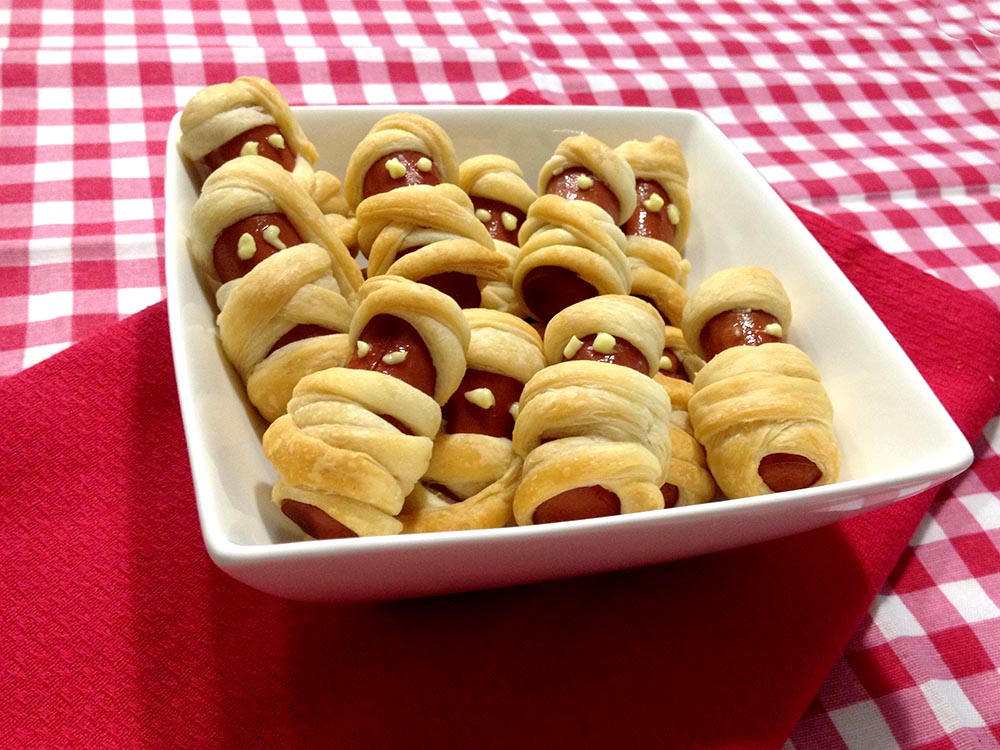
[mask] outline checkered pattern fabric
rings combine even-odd
[[[164,152],[168,121],[199,87],[244,75],[269,77],[292,104],[493,103],[516,89],[535,90],[554,103],[695,108],[712,118],[787,201],[810,208],[954,286],[1000,300],[1000,2],[935,0],[544,0],[373,0],[366,2],[288,3],[280,10],[238,0],[210,0],[195,5],[111,2],[89,10],[53,0],[15,1],[0,9],[0,376],[13,374],[163,297]],[[995,421],[976,444],[977,462],[935,506],[786,748],[963,748],[1000,744],[1000,484],[1000,425]]]

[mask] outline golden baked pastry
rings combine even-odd
[[[512,515],[511,507],[513,495],[520,480],[522,461],[515,456],[500,477],[475,494],[460,502],[456,502],[423,484],[418,484],[406,499],[403,509],[398,518],[403,525],[402,533],[420,533],[503,527],[508,523]]]
[[[591,353],[589,357],[611,361],[617,357],[629,355],[619,350],[626,345],[636,350],[643,360],[636,369],[651,377],[658,372],[665,341],[665,328],[656,310],[649,304],[633,296],[608,294],[584,300],[561,310],[547,324],[544,336],[545,357],[548,365],[574,358],[585,347],[599,350]]]
[[[568,200],[556,195],[541,195],[530,207],[527,219],[519,233],[520,249],[514,265],[512,283],[515,294],[523,307],[536,319],[546,321],[563,308],[583,299],[603,294],[627,294],[631,286],[631,270],[625,254],[625,236],[604,210],[589,202]]]
[[[671,414],[670,434],[671,456],[664,483],[661,488],[666,507],[679,507],[710,502],[718,496],[718,487],[708,467],[704,448],[694,437],[687,412],[674,410]]]
[[[631,216],[632,221],[625,226],[627,235],[639,233],[659,239],[672,245],[683,257],[691,224],[691,204],[688,189],[688,170],[679,142],[671,138],[660,135],[648,141],[630,140],[619,145],[614,151],[632,167],[636,183],[637,193],[636,213]]]
[[[477,217],[484,225],[495,240],[517,246],[517,235],[531,205],[537,197],[533,187],[529,186],[518,163],[507,157],[496,154],[484,154],[464,160],[459,166],[459,185],[471,199]]]
[[[718,315],[737,310],[761,312],[774,318],[772,330],[768,332],[768,339],[783,339],[788,333],[792,318],[790,300],[782,284],[775,274],[767,269],[754,266],[729,267],[715,273],[703,281],[690,294],[684,310],[681,326],[685,339],[695,354],[707,361],[710,357],[705,348],[704,329]]]
[[[410,184],[458,183],[458,163],[451,138],[440,125],[426,117],[413,113],[396,113],[387,115],[374,124],[367,134],[356,146],[351,154],[344,178],[344,194],[351,210],[355,211],[364,199],[375,193]],[[369,175],[374,168],[378,173]]]
[[[632,235],[626,237],[625,251],[631,270],[631,280],[630,294],[645,300],[655,306],[666,323],[673,326],[680,326],[687,297],[686,286],[691,262],[682,258],[673,246],[650,238]]]
[[[672,410],[686,411],[688,402],[694,390],[693,378],[705,363],[692,352],[680,329],[672,326],[666,326],[664,330],[664,345],[658,368],[654,375],[654,379],[663,386],[671,400]]]
[[[534,189],[528,185],[517,162],[505,156],[494,154],[484,154],[464,160],[459,167],[459,185],[470,197],[477,218],[482,221],[493,238],[495,246],[509,261],[502,279],[488,282],[482,292],[482,303],[484,307],[503,311],[525,317],[527,313],[518,301],[512,286],[513,265],[518,253],[518,233],[526,218],[528,210],[537,196]]]
[[[367,280],[359,291],[359,305],[351,321],[350,340],[354,354],[344,367],[330,368],[304,377],[295,388],[286,413],[274,421],[264,434],[264,451],[280,476],[271,496],[286,514],[312,536],[344,536],[398,533],[404,526],[396,517],[430,464],[434,439],[441,425],[441,407],[462,381],[470,335],[465,317],[452,299],[430,287],[400,277],[384,276]]]
[[[287,248],[263,261],[244,276],[220,287],[217,296],[220,312],[218,318],[219,334],[224,353],[245,382],[250,400],[267,421],[272,421],[282,414],[298,380],[310,372],[346,364],[352,353],[348,335],[354,308],[342,295],[331,272],[329,253],[318,245],[307,243]]]
[[[537,191],[540,196],[549,193],[559,194],[574,200],[590,202],[603,208],[610,216],[615,226],[620,226],[633,214],[636,204],[635,180],[633,170],[625,159],[602,141],[592,136],[581,134],[566,138],[557,146],[553,154],[541,167],[538,178]]]
[[[410,385],[385,373],[344,368],[331,368],[305,376],[296,387],[287,412],[272,423],[263,435],[263,449],[279,475],[272,491],[272,500],[310,536],[324,538],[394,534],[403,528],[397,517],[407,496],[427,468],[440,419],[440,409],[433,399]]]
[[[199,90],[186,104],[181,115],[179,149],[204,180],[223,160],[250,153],[264,155],[285,166],[317,204],[323,213],[343,215],[347,213],[347,204],[341,192],[341,181],[328,171],[314,169],[319,157],[316,148],[306,135],[283,96],[270,81],[259,77],[243,76],[230,82],[212,85]]]
[[[374,338],[372,324],[378,319],[390,318],[399,321],[417,334],[427,352],[431,380],[426,391],[439,405],[445,403],[460,385],[466,371],[466,353],[470,340],[469,326],[462,311],[450,297],[431,287],[399,276],[385,275],[367,279],[359,291],[359,302],[350,327],[350,341],[359,359],[372,360],[358,366],[386,371],[412,363],[417,356],[415,351],[407,353],[400,345],[403,340],[380,342]],[[391,352],[405,352],[401,357],[381,355],[382,347]],[[389,370],[385,368],[387,356]]]
[[[467,369],[462,384],[443,409],[444,424],[436,439],[430,465],[418,487],[407,500],[401,519],[406,531],[496,527],[505,525],[512,517],[511,503],[520,475],[521,460],[513,451],[511,437],[523,385],[544,365],[541,337],[530,325],[510,314],[486,309],[464,310],[470,328],[471,338],[467,354]]]
[[[605,441],[587,437],[570,437],[541,444],[525,458],[513,504],[514,518],[518,525],[533,525],[540,522],[538,514],[547,502],[576,491],[603,490],[614,498],[599,515],[617,515],[664,508],[660,485],[663,481],[663,467],[654,455],[634,442]],[[564,514],[557,520],[574,520],[595,514],[575,515]]]
[[[614,497],[610,513],[627,513],[663,507],[662,486],[670,460],[669,422],[670,404],[664,390],[647,375],[622,365],[591,361],[566,361],[543,368],[528,381],[523,392],[513,436],[514,452],[523,458],[522,479],[514,498],[514,517],[519,525],[535,524],[540,506],[559,495],[587,488],[599,488]]]
[[[401,276],[433,286],[451,295],[464,308],[481,306],[483,289],[488,282],[504,279],[509,264],[505,256],[495,249],[493,240],[482,223],[474,216],[470,199],[457,185],[445,183],[434,186],[409,186],[374,195],[362,202],[357,211],[359,248],[368,259],[368,277],[388,274]]]
[[[791,468],[793,484],[819,486],[837,481],[841,453],[832,426],[833,408],[819,373],[809,357],[797,347],[784,343],[767,343],[759,346],[738,346],[723,351],[706,364],[694,379],[695,390],[688,406],[695,437],[705,447],[709,467],[722,492],[731,498],[768,494],[779,489],[768,484],[762,476],[770,463],[781,489],[792,488],[782,474]],[[813,472],[816,479],[803,484]]]
[[[343,296],[351,301],[362,281],[360,269],[315,202],[287,171],[274,162],[261,156],[245,156],[222,165],[207,178],[192,210],[187,243],[189,251],[200,273],[215,286],[244,274],[255,264],[286,247],[307,242],[322,246],[329,254],[332,273]],[[249,252],[244,254],[243,241],[249,244]],[[222,274],[219,267],[226,267],[229,273]]]

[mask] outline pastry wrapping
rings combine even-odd
[[[520,480],[522,461],[515,456],[506,466],[504,473],[480,491],[460,502],[454,502],[422,484],[418,484],[407,498],[402,511],[398,517],[403,526],[402,533],[419,533],[491,528],[498,528],[507,524],[512,516],[512,499]]]
[[[673,326],[680,326],[687,298],[686,286],[691,263],[682,257],[673,246],[647,237],[631,235],[626,237],[625,251],[631,270],[631,281],[630,294],[648,301],[657,308],[665,322]]]
[[[470,339],[469,327],[462,311],[450,297],[429,286],[396,276],[385,275],[367,279],[359,291],[359,302],[349,331],[352,348],[358,350],[359,341],[368,323],[378,315],[387,315],[401,319],[416,329],[428,349],[435,373],[435,379],[432,397],[439,405],[445,403],[459,386],[466,371],[466,354]]]
[[[407,496],[427,469],[440,421],[440,406],[430,397],[402,381],[384,373],[344,368],[331,368],[305,376],[296,387],[287,412],[272,423],[263,435],[263,449],[279,476],[272,490],[272,499],[281,508],[288,499],[314,507],[358,536],[397,534],[403,529],[397,517]]]
[[[295,156],[292,174],[317,204],[323,213],[343,215],[347,214],[347,204],[341,192],[341,181],[330,172],[314,169],[318,159],[318,152],[294,116],[293,112],[277,88],[266,79],[243,75],[230,82],[211,85],[200,90],[188,101],[181,114],[179,148],[184,157],[193,164],[203,179],[212,171],[205,161],[207,156],[241,134],[262,126],[276,126],[278,133],[270,138],[267,145],[277,150],[290,149]],[[245,153],[257,153],[259,144],[251,141],[252,146],[243,148]]]
[[[187,243],[189,251],[200,273],[216,287],[222,283],[214,258],[215,247],[221,233],[240,220],[260,215],[281,214],[289,221],[302,242],[314,243],[325,249],[330,257],[332,273],[343,296],[351,301],[362,281],[362,274],[353,257],[314,201],[287,171],[274,162],[261,156],[246,156],[224,163],[208,177],[192,209]]]
[[[692,352],[681,330],[673,326],[666,326],[664,330],[664,340],[663,355],[660,360],[660,365],[653,377],[664,389],[670,398],[672,409],[686,411],[689,400],[694,391],[693,380],[699,370],[704,366],[704,362]]]
[[[436,438],[430,464],[421,481],[407,499],[400,517],[406,533],[414,532],[501,527],[511,520],[514,493],[520,480],[522,459],[513,452],[510,435],[505,431],[457,432],[446,422]],[[510,314],[486,309],[465,310],[471,335],[467,356],[467,372],[495,374],[522,384],[544,366],[540,336],[530,325]],[[506,414],[492,414],[490,410],[503,410],[507,403],[487,401],[469,409],[484,408],[482,421],[514,416],[509,406]],[[464,384],[451,399],[465,399],[468,392]]]
[[[512,447],[510,431],[515,417],[509,410],[518,406],[496,401],[499,394],[485,394],[489,400],[476,404],[476,393],[468,394],[472,386],[481,382],[489,383],[489,376],[494,375],[513,381],[521,388],[544,364],[541,336],[530,325],[510,314],[486,309],[464,310],[469,325],[471,338],[466,357],[467,374],[477,374],[474,384],[464,383],[452,397],[453,402],[461,399],[458,405],[477,415],[477,432],[456,430],[446,420],[441,433],[437,436],[430,466],[423,479],[424,484],[444,487],[452,497],[464,500],[480,492],[500,478],[516,458]],[[480,429],[488,419],[497,429]],[[459,513],[458,502],[454,516]]]
[[[510,205],[525,215],[530,206],[537,197],[535,190],[525,181],[522,169],[516,161],[505,156],[494,154],[483,154],[464,160],[459,166],[459,185],[475,203],[477,198],[490,200]],[[510,231],[517,231],[519,226],[505,227]]]
[[[554,316],[547,324],[544,337],[545,358],[548,364],[555,364],[571,358],[574,345],[587,337],[602,334],[610,335],[615,341],[623,340],[635,347],[642,355],[646,364],[643,373],[651,377],[658,371],[664,346],[665,330],[661,319],[653,307],[640,299],[627,295],[613,295],[609,294],[585,300],[565,308]]]
[[[592,136],[583,134],[568,137],[559,143],[551,157],[543,164],[539,173],[537,191],[540,196],[548,193],[550,180],[568,169],[582,167],[607,187],[617,200],[618,210],[610,216],[616,226],[620,226],[633,214],[636,204],[635,181],[633,170],[625,159],[602,141]]]
[[[396,113],[385,116],[375,123],[363,139],[357,144],[350,157],[344,178],[344,194],[350,209],[355,212],[365,197],[364,186],[369,170],[381,159],[392,154],[404,152],[417,152],[427,157],[431,162],[429,169],[434,169],[441,183],[458,183],[458,163],[453,143],[445,130],[435,122],[421,115],[413,113]]]
[[[518,301],[512,286],[512,269],[518,253],[517,235],[531,205],[537,197],[535,190],[525,181],[521,168],[514,160],[498,154],[484,154],[464,160],[459,167],[459,186],[470,196],[478,219],[484,222],[494,240],[495,247],[509,260],[502,279],[488,282],[482,292],[483,307],[500,310],[524,317],[526,312]]]
[[[368,277],[387,274],[396,275],[438,286],[436,278],[444,274],[469,276],[471,293],[462,306],[479,307],[482,300],[482,290],[488,282],[502,280],[508,272],[509,260],[495,248],[493,240],[482,223],[474,216],[471,201],[457,185],[444,183],[436,186],[410,186],[375,195],[362,202],[357,211],[358,238],[361,251],[368,259]]]
[[[681,326],[685,339],[695,354],[703,359],[708,359],[702,340],[703,329],[716,315],[736,309],[758,310],[773,315],[780,327],[777,336],[781,338],[787,335],[792,318],[791,304],[788,295],[777,276],[767,269],[755,266],[739,266],[724,269],[715,273],[699,284],[689,296],[683,314]]]
[[[530,378],[523,391],[513,437],[514,452],[523,458],[522,479],[514,498],[514,517],[519,525],[531,524],[536,510],[548,499],[573,489],[598,485],[618,496],[621,514],[664,507],[660,487],[665,480],[671,450],[669,437],[670,403],[663,389],[647,375],[617,364],[587,361],[568,361],[546,367]]]
[[[271,494],[275,502],[292,518],[284,503],[289,500],[315,507],[355,535],[399,533],[404,525],[396,516],[430,464],[434,439],[441,425],[441,406],[462,380],[470,334],[466,319],[452,299],[430,287],[391,275],[367,280],[359,291],[359,304],[351,321],[350,340],[354,354],[345,367],[331,368],[304,377],[295,388],[286,413],[273,422],[264,435],[264,451],[280,477]],[[398,318],[414,330],[426,346],[426,353],[411,351],[409,357],[430,356],[435,378],[429,394],[393,374],[401,360],[366,360],[365,343],[360,337],[375,316]]]
[[[217,321],[223,352],[245,382],[249,399],[268,422],[272,421],[282,414],[296,384],[304,375],[329,367],[345,365],[352,352],[348,334],[354,308],[342,295],[331,272],[329,253],[318,245],[308,243],[287,248],[261,262],[243,277],[231,281],[219,288],[217,298],[220,311]],[[317,327],[307,337],[279,346],[283,338],[295,333],[299,326]],[[326,330],[326,335],[315,335],[317,329]]]
[[[606,441],[589,437],[571,437],[542,444],[524,459],[520,484],[516,490],[513,505],[514,517],[517,525],[533,525],[536,511],[548,500],[566,492],[579,488],[600,487],[614,494],[620,503],[620,515],[664,508],[664,501],[659,487],[663,480],[663,467],[654,455],[636,443]]]
[[[688,188],[688,171],[685,159],[678,141],[661,135],[653,138],[649,141],[630,140],[619,145],[615,150],[631,167],[636,181],[647,181],[659,184],[669,199],[669,203],[659,210],[666,211],[667,218],[673,226],[673,238],[671,244],[683,257],[691,224],[691,203]]]
[[[592,287],[596,294],[627,294],[631,286],[631,271],[625,252],[625,236],[605,212],[593,204],[582,201],[571,201],[556,195],[541,195],[531,206],[525,223],[519,233],[520,249],[514,266],[512,280],[515,294],[525,309],[537,318],[546,319],[536,300],[529,299],[525,292],[525,281],[532,272],[548,268],[564,269]]]
[[[679,507],[710,502],[718,497],[718,487],[708,467],[704,448],[694,437],[688,413],[681,411],[672,411],[670,428],[671,456],[662,490],[665,500],[671,491],[675,494],[675,499],[671,507]]]
[[[756,496],[773,492],[759,474],[760,462],[767,456],[787,454],[805,457],[818,468],[820,475],[813,487],[836,482],[840,465],[840,450],[832,426],[833,408],[816,367],[802,350],[788,343],[767,343],[759,346],[738,346],[723,351],[704,366],[695,378],[693,395],[687,405],[695,437],[705,447],[708,465],[722,492],[729,498]]]

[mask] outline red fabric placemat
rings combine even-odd
[[[263,595],[217,571],[202,547],[172,372],[165,306],[162,302],[0,384],[0,474],[5,480],[0,551],[0,738],[17,748],[189,747],[214,748],[385,747],[643,747],[778,748],[784,741],[863,616],[933,498],[933,491],[824,529],[737,550],[637,570],[501,590],[384,604],[305,604]],[[796,213],[851,278],[899,340],[968,437],[977,435],[1000,403],[1000,312],[977,296],[956,291],[807,211]]]

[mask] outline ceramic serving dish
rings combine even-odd
[[[261,591],[303,600],[367,600],[401,598],[511,585],[652,564],[762,541],[814,528],[905,498],[962,472],[973,460],[970,446],[891,335],[821,247],[733,144],[704,115],[687,110],[534,106],[465,106],[457,107],[298,107],[295,114],[321,154],[320,166],[342,177],[351,151],[381,116],[403,108],[433,118],[452,136],[460,159],[488,151],[516,158],[530,181],[563,137],[584,131],[614,146],[623,141],[663,134],[679,140],[688,163],[693,216],[686,254],[692,265],[688,290],[715,271],[733,265],[761,265],[777,273],[794,305],[789,341],[807,351],[819,369],[836,411],[834,426],[843,450],[841,482],[819,488],[630,515],[541,526],[308,542],[269,500],[275,472],[262,453],[260,438],[266,426],[246,400],[238,377],[225,361],[217,340],[214,303],[197,277],[185,247],[186,223],[198,193],[178,149],[179,115],[171,124],[167,145],[165,240],[168,306],[177,383],[204,542],[214,562],[233,577]]]

